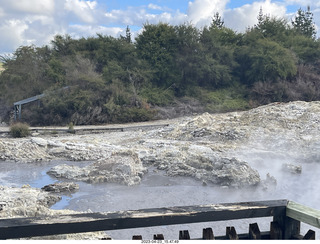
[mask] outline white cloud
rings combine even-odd
[[[187,15],[182,13],[178,11],[174,12],[166,12],[164,11],[158,14],[150,13],[143,7],[130,7],[125,10],[113,10],[109,12],[105,13],[106,21],[107,24],[112,24],[117,23],[124,26],[128,25],[141,26],[146,23],[155,24],[161,22],[169,23],[174,25],[182,23],[187,20]]]
[[[54,0],[26,0],[12,1],[0,0],[0,5],[8,11],[8,12],[13,13],[22,13],[27,14],[25,13],[32,14],[52,14],[54,10],[55,3]]]
[[[149,9],[158,10],[162,10],[163,8],[162,7],[152,3],[151,2],[148,6]]]
[[[94,11],[97,5],[97,2],[93,1],[72,0],[66,0],[65,4],[64,6],[66,10],[71,12],[75,14],[82,22],[89,23],[94,23],[96,19],[96,15],[95,17],[96,12]]]
[[[2,51],[6,52],[14,50],[21,45],[21,44],[26,42],[26,40],[24,40],[23,35],[24,31],[28,29],[28,25],[23,22],[24,21],[14,20],[7,20],[3,22],[2,22],[0,26],[0,33],[4,33],[1,35],[0,42],[0,47],[6,48]]]
[[[202,27],[210,24],[215,13],[218,12],[221,14],[224,12],[228,0],[196,0],[192,2],[189,2],[188,9],[188,17],[189,21],[199,27]]]
[[[303,8],[304,7],[310,6],[313,7],[320,7],[320,1],[318,0],[285,0],[286,5],[298,5],[298,6]]]
[[[261,7],[264,14],[280,18],[285,17],[286,9],[284,5],[282,4],[273,3],[269,0],[264,0],[266,1],[255,2],[251,4],[247,4],[242,6],[238,8],[226,10],[224,14],[224,20],[226,26],[239,32],[243,32],[249,27],[253,27],[257,22],[257,18]]]
[[[83,25],[71,25],[69,29],[69,34],[74,38],[80,38],[84,36],[96,36],[97,32],[99,34],[115,36],[119,36],[120,34],[124,35],[125,33],[125,29],[118,27],[107,27],[101,26]]]

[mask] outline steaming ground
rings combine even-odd
[[[272,104],[247,111],[221,114],[205,114],[166,121],[170,125],[146,130],[140,129],[121,132],[111,132],[98,134],[54,135],[38,135],[25,139],[0,138],[0,159],[6,161],[0,162],[0,185],[21,186],[25,183],[38,188],[53,182],[68,181],[63,178],[50,177],[46,172],[56,166],[66,171],[59,171],[62,175],[77,176],[76,172],[84,172],[81,168],[94,163],[93,168],[102,166],[100,159],[111,159],[102,161],[124,171],[128,177],[127,185],[112,183],[111,179],[118,179],[117,175],[105,176],[98,175],[93,179],[73,178],[80,187],[79,191],[71,195],[63,196],[62,200],[54,205],[51,209],[68,209],[78,211],[110,211],[217,203],[279,199],[287,199],[319,209],[318,178],[320,155],[320,102],[294,102],[283,104]],[[201,237],[202,228],[213,227],[215,235],[225,235],[225,226],[236,225],[238,233],[248,232],[248,223],[258,222],[261,231],[269,229],[270,220],[246,220],[224,223],[205,223],[175,227],[158,227],[108,232],[114,239],[130,239],[135,234],[141,234],[146,239],[152,239],[153,234],[163,233],[167,239],[177,239],[179,230],[189,230],[192,238]],[[123,167],[112,160],[113,155],[120,156],[133,155],[132,165],[128,164]],[[282,166],[286,164],[302,168],[301,173],[288,170]],[[59,167],[64,164],[77,166],[69,173],[70,167]],[[102,183],[90,184],[85,182],[102,179]],[[308,228],[304,227],[301,234],[306,234]],[[149,169],[146,174],[143,167]],[[92,168],[85,168],[91,172]]]

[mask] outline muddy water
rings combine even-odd
[[[302,174],[298,175],[276,171],[271,173],[277,177],[277,188],[266,191],[261,188],[239,189],[229,189],[217,187],[211,185],[203,186],[201,182],[189,178],[181,177],[167,177],[164,172],[150,168],[148,174],[145,175],[140,185],[129,187],[116,184],[97,184],[93,185],[81,182],[77,182],[80,187],[80,191],[68,196],[63,196],[63,199],[52,207],[54,209],[70,209],[78,211],[91,211],[96,212],[124,210],[130,210],[150,208],[192,205],[196,205],[231,202],[265,200],[280,199],[289,199],[315,208],[320,209],[319,205],[320,197],[318,193],[319,185],[317,172],[320,172],[320,165],[316,163],[303,164]],[[223,235],[225,232],[225,227],[232,225],[236,227],[238,233],[244,233],[248,231],[248,224],[258,222],[261,231],[269,230],[270,218],[258,219],[230,221],[224,223],[206,223],[178,226],[145,228],[107,232],[115,239],[131,239],[134,234],[142,235],[144,239],[152,239],[153,234],[164,233],[166,239],[178,239],[179,230],[189,230],[191,238],[196,238],[201,236],[202,228],[213,227],[215,235]],[[46,173],[51,167],[63,163],[58,161],[35,164],[28,164],[13,162],[0,162],[0,185],[13,186],[20,187],[25,184],[29,184],[30,186],[40,188],[47,184],[60,181],[47,175]],[[69,164],[75,164],[79,166],[84,166],[90,162],[66,162]],[[301,233],[306,232],[311,227],[303,225]],[[265,169],[261,169],[261,177],[264,178]],[[317,240],[320,234],[317,231]]]

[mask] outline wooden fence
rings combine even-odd
[[[274,200],[272,201],[264,201],[221,204],[160,208],[100,213],[86,213],[40,217],[14,218],[0,219],[0,239],[9,239],[62,234],[90,232],[148,227],[186,224],[195,223],[233,220],[240,219],[269,217],[273,217],[273,221],[270,224],[270,231],[264,232],[260,232],[259,227],[256,223],[250,224],[248,234],[237,234],[234,227],[227,227],[225,236],[215,238],[217,239],[315,239],[315,231],[309,230],[305,236],[300,236],[300,221],[320,229],[320,211],[316,210],[288,200]],[[215,239],[212,228],[207,228],[203,230],[203,235],[201,239]],[[189,232],[184,230],[179,233],[179,239],[190,239]],[[164,239],[164,234],[159,235],[155,235],[153,239]],[[141,236],[133,236],[133,239],[141,239]]]

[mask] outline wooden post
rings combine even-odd
[[[277,223],[279,222],[274,221],[270,223],[270,239],[273,240],[281,240],[283,235],[282,230],[279,224]]]
[[[132,240],[142,240],[142,236],[140,235],[134,235],[132,238]]]
[[[309,230],[305,236],[302,238],[305,240],[315,240],[315,231],[311,230]]]
[[[288,214],[288,207],[290,202],[288,202],[287,206],[284,211],[282,209],[278,210],[275,210],[273,221],[278,223],[282,231],[282,235],[281,239],[287,240],[292,238],[295,236],[299,236],[300,232],[300,221],[296,219],[292,218]]]
[[[249,239],[258,240],[262,239],[261,238],[261,233],[257,223],[252,223],[254,224],[250,224],[249,227]]]
[[[239,238],[234,227],[233,226],[231,227],[226,227],[226,238],[230,240],[239,240]]]
[[[202,239],[205,240],[213,240],[215,239],[214,236],[212,228],[206,228],[204,229],[203,230],[203,235]]]
[[[153,236],[155,237],[152,239],[157,240],[164,240],[164,235],[162,234],[158,234]]]
[[[187,230],[182,230],[184,231],[179,231],[179,240],[190,240],[190,238],[189,231]]]

